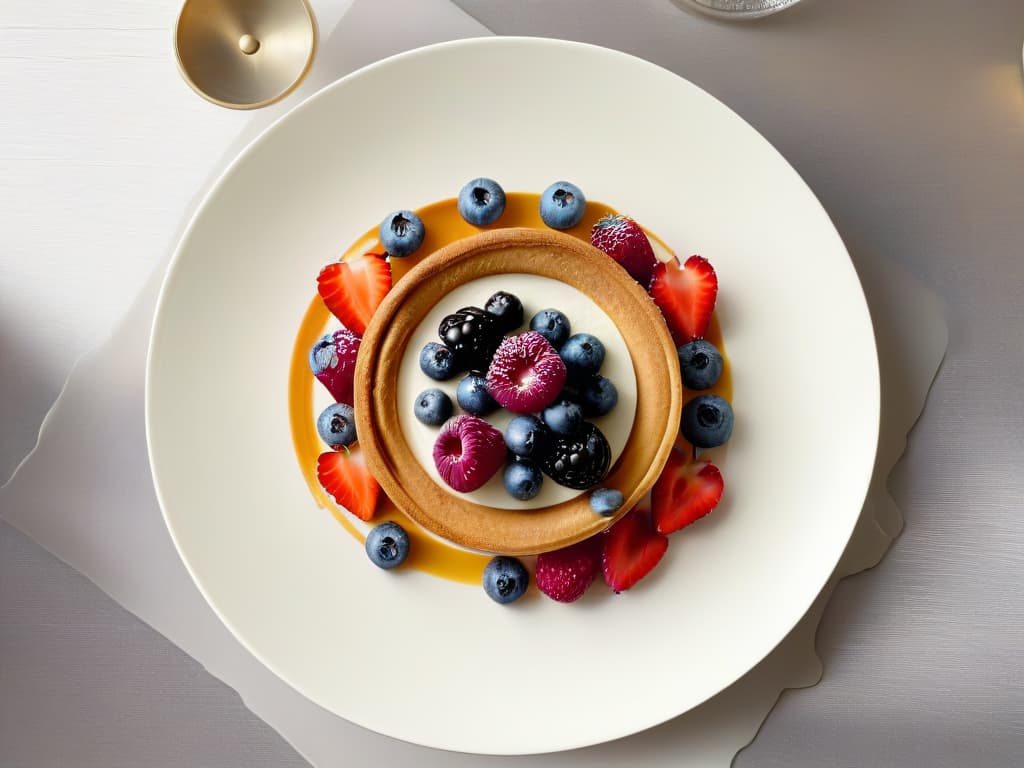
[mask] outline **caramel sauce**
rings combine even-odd
[[[289,375],[289,415],[294,446],[299,467],[317,504],[329,511],[348,533],[362,544],[366,537],[348,512],[338,506],[320,485],[316,475],[317,458],[325,449],[315,427],[314,388],[320,386],[308,368],[308,351],[319,338],[339,325],[315,292],[299,327],[291,359]],[[449,580],[476,585],[480,585],[483,569],[492,556],[469,551],[437,539],[406,516],[382,493],[373,522],[394,521],[403,526],[410,536],[410,554],[404,565]],[[450,242],[479,233],[481,229],[466,222],[458,212],[455,199],[446,199],[416,210],[425,224],[425,239],[417,253],[405,258],[390,259],[393,281],[397,282],[425,256]],[[487,228],[510,227],[545,227],[539,215],[539,195],[531,193],[507,193],[505,210],[498,224]],[[564,231],[589,243],[591,228],[600,217],[616,211],[603,203],[588,201],[585,215],[579,225]],[[346,260],[371,252],[382,252],[375,227],[356,241],[340,258]],[[730,366],[727,357],[721,379],[710,392],[731,401],[732,389]],[[725,354],[717,314],[712,319],[706,338]],[[652,232],[650,238],[664,245]],[[357,454],[358,444],[349,449]]]

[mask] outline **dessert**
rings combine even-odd
[[[361,454],[388,497],[409,517],[441,537],[473,549],[517,556],[560,548],[605,529],[610,519],[593,513],[585,491],[597,482],[623,491],[631,507],[650,489],[676,438],[682,402],[678,357],[660,312],[641,287],[608,256],[575,238],[548,230],[495,229],[450,244],[423,258],[385,297],[364,335],[357,362],[355,407]],[[430,380],[418,366],[426,340],[441,339],[454,356],[451,372],[461,410],[499,428],[512,413],[491,404],[492,395],[515,400],[499,382],[525,363],[534,386],[517,396],[535,397],[539,383],[565,380],[555,372],[566,365],[549,350],[568,342],[573,316],[545,312],[543,303],[527,307],[532,331],[508,336],[501,356],[502,333],[477,307],[515,275],[519,299],[532,295],[550,300],[556,287],[559,307],[573,306],[577,324],[604,340],[611,353],[602,368],[612,375],[620,395],[631,393],[608,417],[608,429],[576,431],[584,425],[580,406],[561,399],[535,413],[555,435],[548,452],[536,459],[542,471],[552,479],[530,503],[511,498],[497,476],[491,484],[477,472],[469,496],[454,494],[435,454],[437,433],[416,420],[408,405]],[[489,371],[493,392],[475,374],[463,375],[465,370]],[[498,465],[488,459],[484,469],[497,473]],[[600,307],[610,307],[617,315],[613,321]],[[555,344],[542,335],[550,325]],[[467,494],[463,483],[454,489]]]
[[[692,448],[723,445],[733,430],[728,374],[713,313],[718,277],[705,258],[695,256],[682,263],[632,219],[586,200],[580,188],[558,181],[539,196],[505,192],[495,181],[481,178],[467,183],[456,198],[417,211],[397,210],[317,278],[320,301],[345,328],[331,330],[319,307],[311,306],[299,342],[319,320],[318,341],[307,344],[309,370],[334,402],[310,415],[311,397],[296,395],[296,368],[293,364],[291,413],[300,462],[309,479],[309,429],[296,426],[299,415],[317,423],[315,433],[330,450],[317,457],[314,496],[323,491],[348,512],[327,505],[365,544],[369,560],[384,569],[404,565],[479,584],[496,602],[511,602],[526,594],[532,568],[537,590],[560,603],[578,600],[600,573],[614,593],[631,588],[663,559],[670,534],[706,515],[718,504],[724,484],[716,467]],[[344,515],[379,524],[363,534]]]

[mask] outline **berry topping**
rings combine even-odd
[[[605,415],[614,409],[618,401],[618,393],[613,383],[607,378],[597,374],[581,383],[578,390],[577,399],[581,407],[584,417],[591,418]]]
[[[607,585],[617,593],[628,590],[650,572],[662,558],[668,548],[668,538],[656,531],[648,512],[638,508],[631,511],[611,527],[603,537],[602,570]]]
[[[328,310],[349,329],[361,337],[365,332],[373,314],[392,286],[392,277],[389,263],[381,255],[366,254],[347,261],[331,263],[322,269],[317,279],[319,292]]]
[[[562,399],[544,409],[542,416],[545,423],[550,430],[557,435],[562,436],[572,435],[578,431],[583,424],[583,414],[579,405],[566,399]]]
[[[348,452],[330,451],[320,454],[317,464],[317,474],[319,482],[326,492],[334,498],[336,502],[360,519],[366,521],[372,518],[375,510],[379,493],[379,485],[363,464],[357,461]]]
[[[605,355],[605,348],[602,342],[595,336],[585,333],[577,333],[566,340],[564,344],[558,352],[566,367],[568,376],[571,381],[577,382],[589,376],[597,373],[604,361]]]
[[[507,492],[516,499],[529,500],[537,496],[541,489],[543,478],[541,471],[531,459],[519,458],[506,466],[503,477],[504,486]]]
[[[504,433],[504,438],[507,449],[517,456],[524,457],[537,457],[545,453],[550,442],[550,432],[540,419],[531,415],[522,415],[512,419],[507,426]]]
[[[657,260],[649,240],[639,225],[628,216],[608,214],[597,221],[591,232],[591,243],[616,261],[646,290],[649,286]]]
[[[486,370],[495,351],[503,338],[503,334],[497,317],[477,307],[465,307],[445,317],[439,325],[438,332],[442,342],[455,353],[457,365],[463,370]]]
[[[706,340],[698,339],[685,344],[677,349],[683,383],[686,388],[693,390],[702,390],[709,389],[717,383],[723,370],[723,359],[721,354],[715,346]]]
[[[595,536],[567,547],[538,555],[535,575],[537,588],[548,597],[558,602],[567,603],[573,602],[581,597],[593,582],[600,569],[601,559],[601,537]]]
[[[484,308],[487,312],[499,318],[498,325],[504,333],[517,329],[522,325],[524,318],[524,310],[521,302],[515,295],[501,291],[491,296],[487,301]]]
[[[352,404],[354,400],[354,378],[357,353],[362,339],[348,329],[340,329],[322,337],[314,344],[309,353],[309,363],[312,373],[327,389],[337,402]]]
[[[487,373],[487,384],[490,394],[501,406],[514,413],[529,413],[538,411],[550,404],[558,395],[566,381],[566,367],[558,353],[542,335],[533,331],[503,339],[496,350]]]
[[[405,257],[410,255],[422,245],[425,233],[424,223],[414,212],[407,210],[401,210],[389,214],[382,222],[379,228],[379,237],[383,248],[393,257]]]
[[[609,517],[613,515],[617,510],[621,508],[624,502],[624,496],[621,491],[616,489],[604,488],[598,488],[591,493],[590,500],[591,509],[596,513],[602,516]]]
[[[568,229],[579,223],[583,216],[586,208],[586,200],[582,192],[577,186],[565,181],[558,181],[546,188],[540,197],[540,215],[545,224],[554,229]]]
[[[687,402],[683,407],[681,419],[681,430],[685,439],[694,446],[700,448],[713,448],[724,444],[729,440],[733,426],[733,411],[728,401],[716,395],[700,395]]]
[[[365,549],[369,558],[374,564],[383,569],[392,569],[402,564],[407,558],[410,548],[410,541],[407,533],[401,526],[393,522],[384,522],[371,529],[367,535],[365,542]]]
[[[544,336],[555,349],[559,349],[569,337],[571,329],[569,320],[564,314],[554,309],[546,309],[539,312],[531,319],[530,328]]]
[[[494,223],[504,212],[506,201],[505,193],[501,186],[495,181],[487,178],[477,178],[467,183],[460,192],[457,201],[457,205],[460,215],[469,223],[476,226],[486,226]]]
[[[592,424],[584,423],[581,429],[574,436],[555,436],[550,449],[541,459],[541,469],[558,484],[578,490],[585,490],[594,486],[606,475],[610,462],[610,447],[604,436],[598,428]]]
[[[713,463],[705,461],[689,461],[686,454],[677,450],[673,450],[664,469],[652,489],[652,514],[656,529],[660,534],[670,534],[690,524],[711,512],[718,504],[723,494],[724,482],[720,473]]]
[[[500,432],[485,421],[473,415],[463,415],[448,421],[439,434],[433,449],[434,463],[442,479],[456,491],[467,493],[476,490],[485,484],[504,463],[506,452],[503,438]]]
[[[498,556],[489,561],[484,570],[482,581],[485,592],[491,599],[500,604],[508,604],[520,598],[526,592],[529,582],[529,574],[522,562],[515,558],[506,556]]]
[[[443,381],[449,379],[458,372],[458,368],[455,353],[444,345],[437,342],[430,342],[425,345],[420,354],[419,363],[422,372],[434,380]]]
[[[340,450],[350,445],[356,441],[356,431],[353,407],[344,403],[335,403],[327,407],[319,416],[317,420],[317,429],[320,436],[326,444],[334,450]]]
[[[420,393],[417,397],[414,407],[414,413],[417,419],[422,423],[429,426],[440,426],[452,416],[454,407],[451,400],[447,394],[438,388],[430,388]]]
[[[663,314],[674,341],[679,346],[705,335],[713,312],[717,295],[718,283],[715,271],[709,262],[701,256],[692,256],[681,267],[676,259],[659,263],[655,268],[649,292]]]
[[[487,379],[479,374],[469,374],[459,382],[456,393],[457,401],[462,408],[469,413],[478,416],[485,415],[495,410],[498,406],[488,390]]]

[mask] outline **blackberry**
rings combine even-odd
[[[487,312],[499,318],[498,323],[504,331],[511,331],[521,326],[524,320],[524,308],[518,297],[501,290],[490,297],[484,307]]]
[[[541,469],[558,484],[577,490],[585,490],[595,486],[605,475],[610,465],[610,447],[605,437],[595,425],[585,422],[578,432],[570,436],[557,436],[550,449],[541,459]]]
[[[439,325],[439,336],[446,346],[453,351],[462,370],[471,370],[486,371],[495,352],[503,338],[503,333],[495,316],[477,307],[465,307],[445,317]]]

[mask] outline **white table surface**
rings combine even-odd
[[[1021,69],[1024,9],[1022,0],[808,0],[794,11],[751,25],[730,25],[689,15],[667,0],[460,1],[460,5],[498,33],[557,36],[611,46],[648,58],[697,82],[734,108],[777,145],[820,196],[860,264],[898,262],[947,300],[950,352],[892,488],[907,517],[907,531],[875,571],[842,584],[826,615],[819,639],[826,679],[812,690],[786,694],[754,744],[737,758],[737,766],[912,766],[979,768],[1020,766],[1024,748],[1024,535],[1022,531],[1024,440],[1024,84]],[[28,448],[74,357],[106,334],[171,240],[184,210],[214,159],[197,164],[212,135],[232,135],[246,118],[196,99],[176,74],[169,42],[179,0],[111,0],[91,7],[69,0],[3,0],[0,18],[0,353],[0,478],[6,478]],[[0,523],[0,766],[298,766],[306,763],[247,710],[232,691],[82,578],[9,527]],[[607,109],[630,101],[611,93]]]

